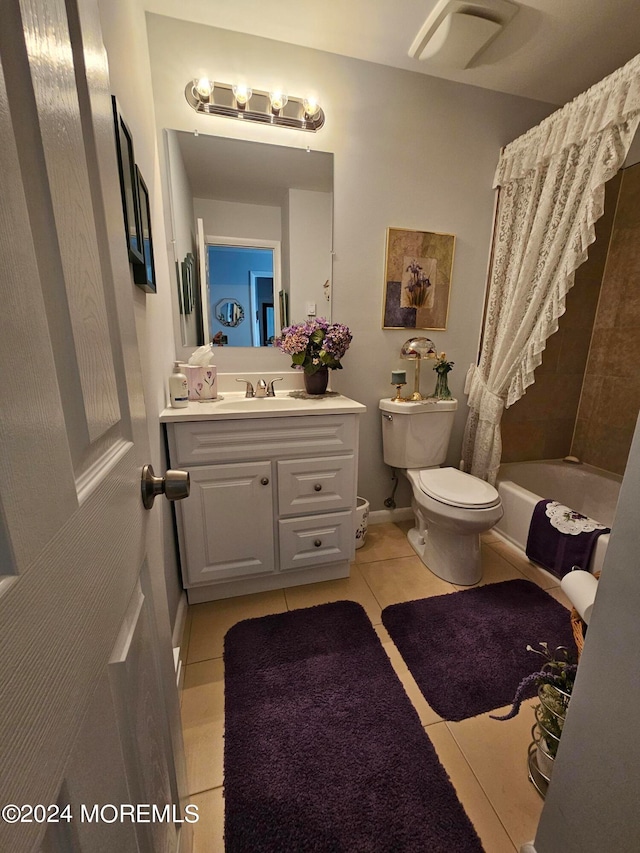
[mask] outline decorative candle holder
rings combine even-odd
[[[394,402],[408,402],[408,398],[403,397],[401,394],[401,390],[407,383],[400,383],[395,385],[396,389],[396,396],[390,399]]]
[[[397,402],[406,402],[408,398],[404,398],[401,394],[401,389],[406,383],[406,370],[393,370],[391,374],[391,384],[396,387],[396,394],[395,398],[391,398],[392,401]]]

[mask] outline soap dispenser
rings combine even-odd
[[[170,406],[174,408],[188,407],[188,381],[186,375],[181,372],[180,363],[175,361],[173,372],[169,378]]]

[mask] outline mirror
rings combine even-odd
[[[304,321],[311,312],[331,320],[331,289],[333,234],[333,154],[174,130],[165,130],[168,185],[177,271],[175,307],[176,344],[184,359],[192,350],[215,337],[231,346],[272,346],[283,325]],[[184,310],[183,261],[193,255],[197,260],[189,312]],[[247,322],[226,323],[236,305]]]
[[[215,315],[217,320],[225,327],[236,327],[244,320],[244,310],[240,304],[233,298],[228,300],[222,300],[215,305]]]

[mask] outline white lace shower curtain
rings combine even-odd
[[[500,188],[484,334],[479,363],[470,367],[465,388],[470,409],[464,436],[462,468],[474,475],[494,483],[501,458],[500,422],[504,408],[516,402],[534,380],[534,369],[540,364],[547,339],[558,327],[558,319],[565,311],[565,295],[574,284],[575,270],[587,259],[587,248],[595,239],[594,224],[604,212],[604,184],[615,175],[624,162],[640,118],[640,55],[507,146],[500,157],[493,187]]]

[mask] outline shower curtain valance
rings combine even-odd
[[[534,370],[541,362],[547,338],[558,329],[558,318],[564,313],[566,292],[573,286],[576,269],[587,259],[587,248],[595,239],[595,223],[604,211],[604,187],[623,164],[640,119],[640,55],[504,148],[499,161],[494,184],[500,191],[482,349],[478,365],[470,366],[465,390],[470,408],[463,445],[463,469],[494,483],[501,457],[500,422],[504,408],[516,402],[534,381]]]
[[[501,155],[497,168],[493,186],[498,187],[518,178],[524,177],[526,172],[539,166],[570,146],[583,144],[591,137],[605,130],[610,129],[632,118],[640,112],[640,54],[627,64],[580,95],[536,126],[506,146]]]

